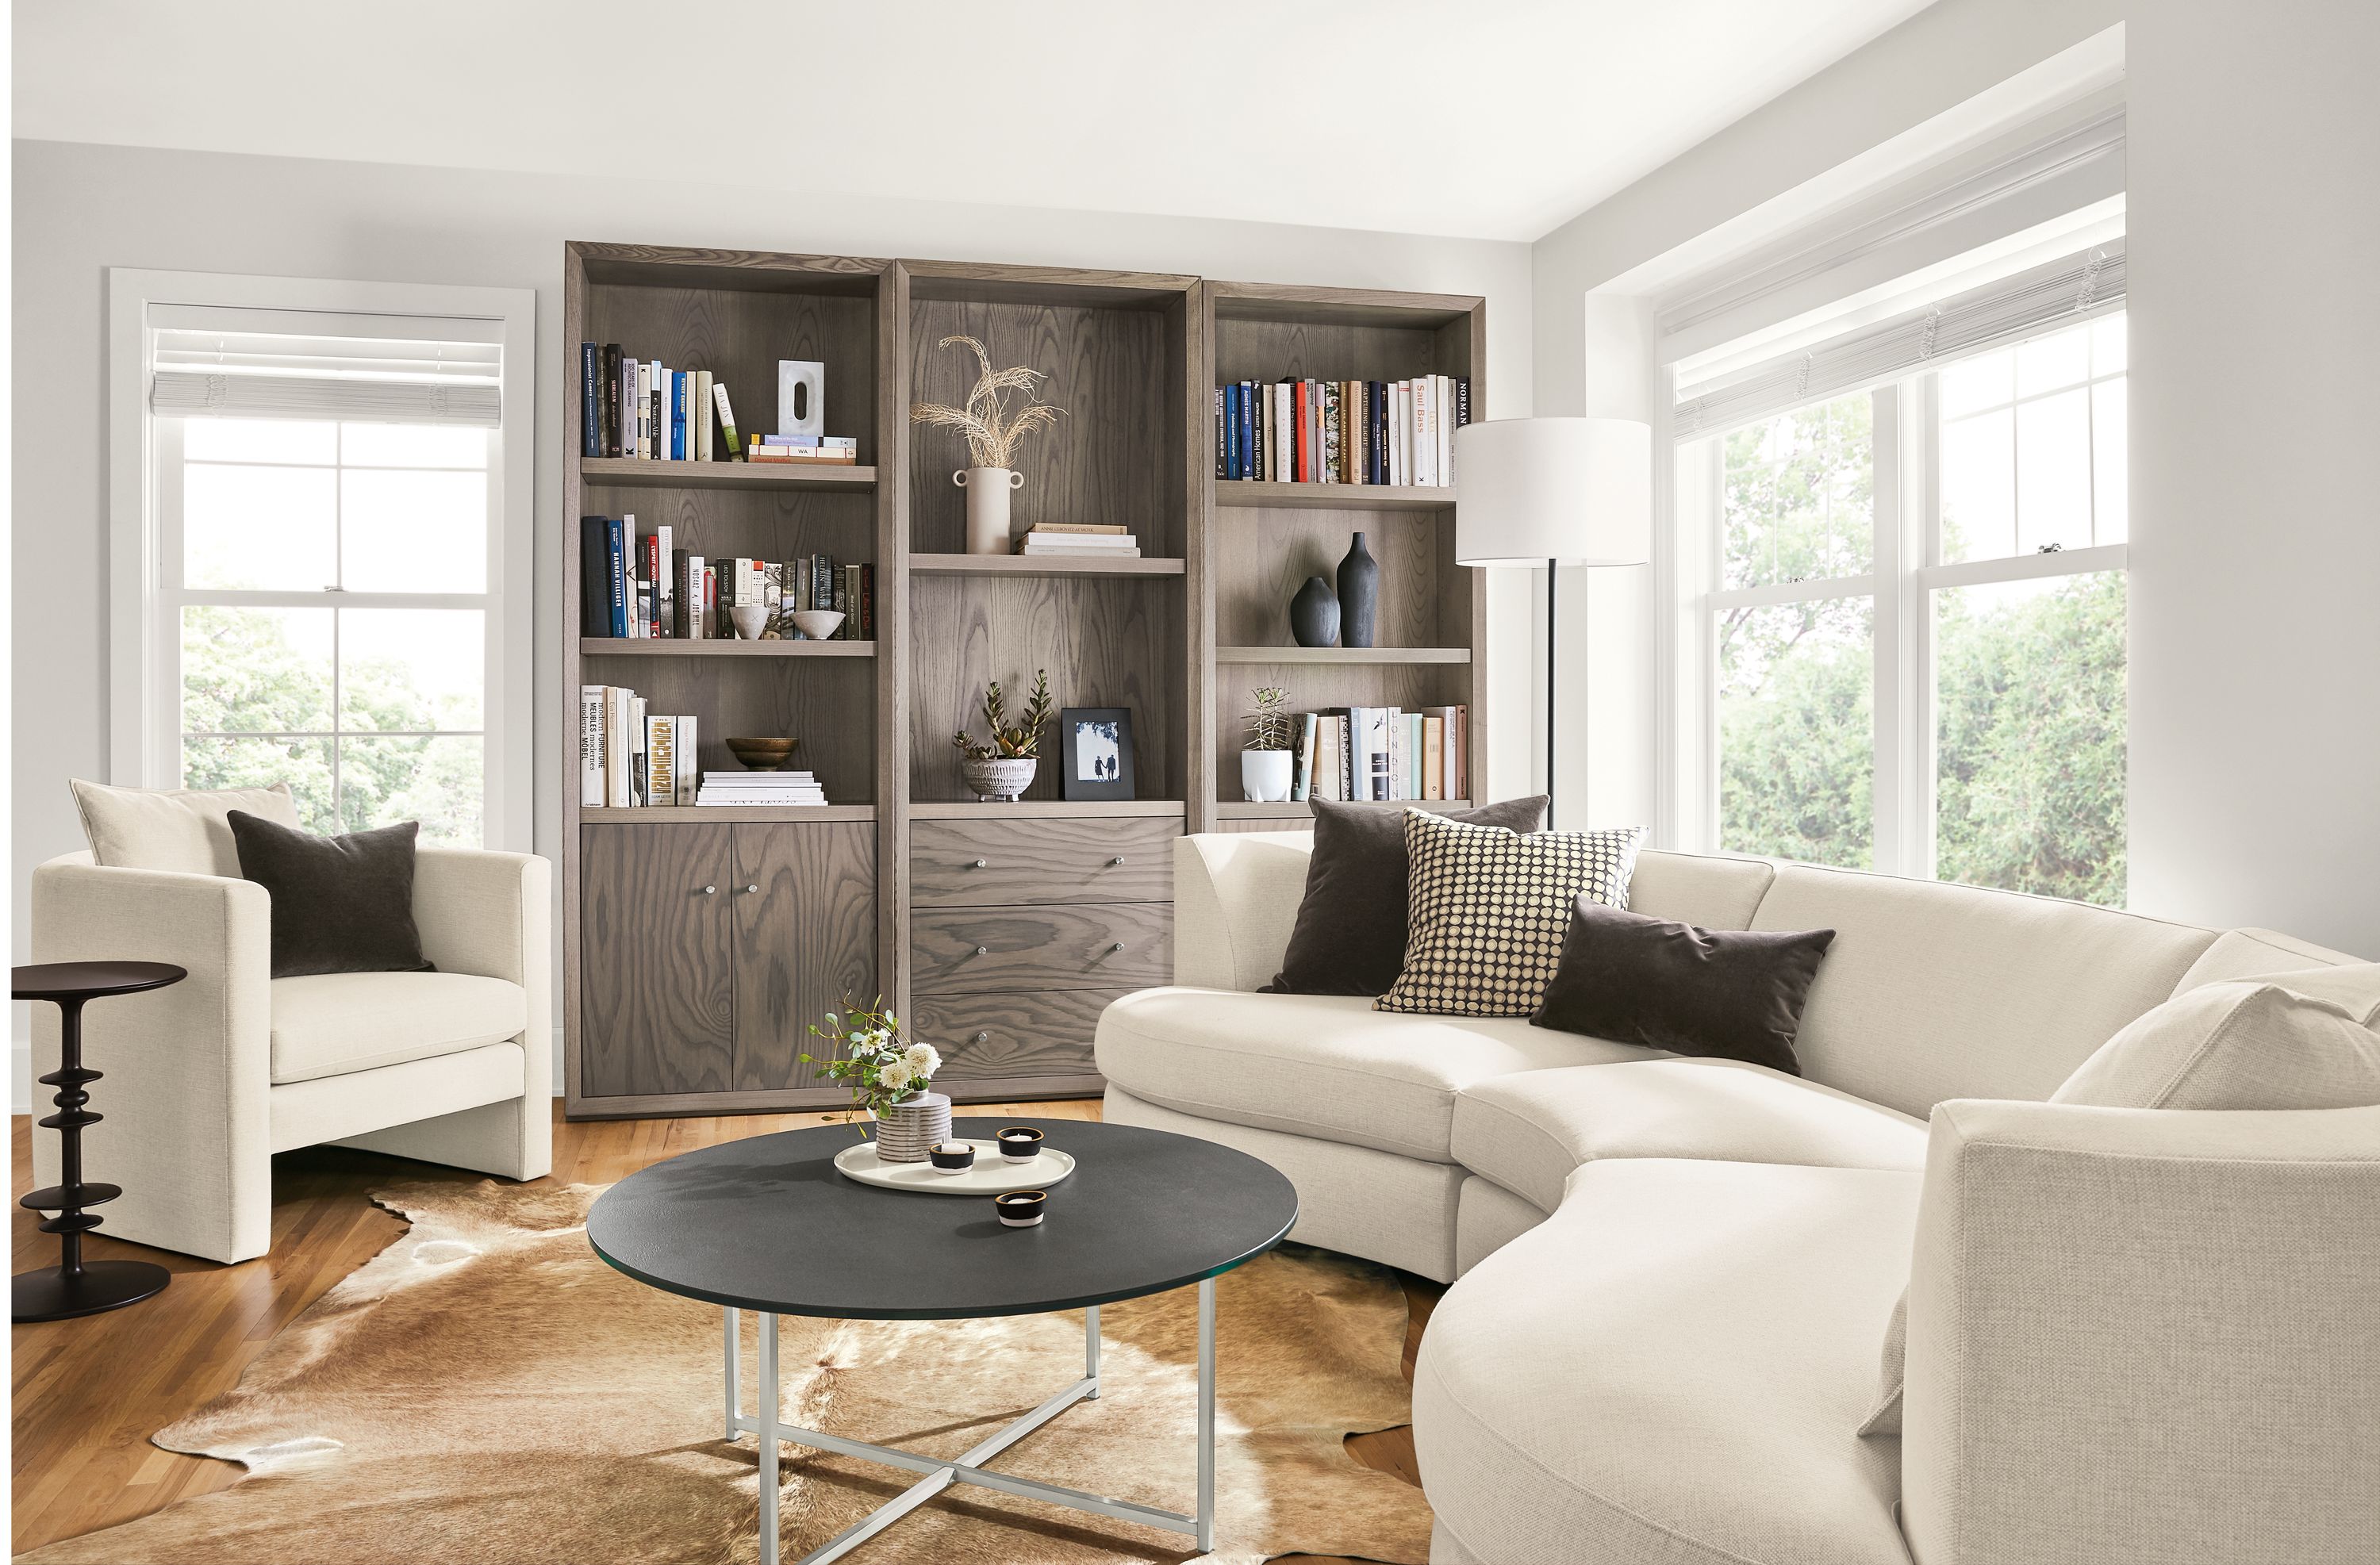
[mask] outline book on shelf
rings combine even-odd
[[[747,450],[747,460],[758,462],[818,463],[835,465],[856,465],[857,456],[856,437],[804,435],[753,435],[749,436]]]
[[[703,807],[821,807],[830,803],[813,773],[807,771],[704,771],[696,803]]]
[[[1294,715],[1291,799],[1301,803],[1312,800],[1399,802],[1467,798],[1467,706],[1457,705],[1409,710],[1388,707],[1344,707]]]
[[[832,639],[872,640],[876,632],[873,564],[843,564],[823,552],[783,563],[744,557],[718,560],[676,549],[672,525],[661,524],[640,534],[634,516],[582,517],[580,635],[587,638],[734,639],[732,609],[746,603],[766,606],[764,639],[807,639],[790,616],[801,609],[836,609],[846,614]]]
[[[581,685],[578,733],[579,804],[584,807],[653,807],[693,804],[695,792],[691,760],[696,752],[698,725],[696,717],[649,712],[646,698],[625,687],[597,685]]]
[[[676,368],[625,355],[621,345],[581,342],[581,444],[583,456],[642,460],[711,461],[745,460],[725,384],[710,370]]]
[[[1298,380],[1272,382],[1237,382],[1217,389],[1213,412],[1217,442],[1215,470],[1218,479],[1305,483],[1388,484],[1446,488],[1452,485],[1451,431],[1471,419],[1469,378],[1429,375],[1399,382]]]
[[[1101,524],[1038,524],[1015,540],[1013,552],[1026,557],[1074,557],[1137,558],[1140,554],[1135,535],[1120,526]]]

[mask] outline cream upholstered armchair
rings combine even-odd
[[[535,855],[422,847],[418,853],[412,908],[431,972],[346,973],[275,979],[271,977],[271,896],[261,884],[218,875],[98,866],[85,852],[44,863],[31,879],[32,960],[156,960],[187,967],[189,977],[164,989],[93,1003],[83,1014],[84,1060],[107,1076],[91,1105],[105,1117],[83,1136],[90,1175],[124,1187],[104,1213],[107,1235],[227,1262],[262,1256],[271,1244],[272,1154],[332,1142],[525,1181],[551,1169],[550,866]],[[35,1074],[56,1070],[60,1043],[55,1007],[36,1007]],[[35,1134],[37,1183],[56,1182],[57,1137]]]

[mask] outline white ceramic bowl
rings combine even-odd
[[[750,641],[760,639],[767,625],[768,610],[764,604],[736,604],[730,609],[730,615],[738,639]]]
[[[791,616],[794,625],[808,638],[817,640],[830,639],[846,617],[843,612],[813,609],[795,612]]]

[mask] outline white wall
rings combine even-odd
[[[2135,907],[2193,920],[2261,924],[2380,958],[2380,488],[2372,473],[2380,407],[2380,8],[2366,0],[2309,0],[2286,7],[2248,6],[2231,0],[2158,0],[2131,23],[2130,299],[2131,350],[2131,886]]]
[[[14,148],[15,443],[13,850],[18,960],[23,960],[27,880],[33,864],[83,845],[65,780],[108,776],[103,273],[108,266],[530,287],[539,291],[537,498],[536,842],[540,852],[558,852],[559,710],[552,656],[558,625],[561,455],[569,405],[560,311],[561,245],[569,238],[1059,264],[1194,273],[1222,278],[1481,294],[1488,297],[1488,408],[1503,417],[1526,413],[1529,395],[1529,252],[1526,245],[1254,224],[744,191],[725,186],[493,173],[20,141]],[[1488,699],[1491,794],[1521,791],[1529,773],[1526,673],[1493,681]],[[1525,620],[1525,579],[1491,583],[1493,618]]]

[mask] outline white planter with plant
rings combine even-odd
[[[1028,432],[1050,426],[1064,410],[1038,401],[1033,394],[1037,382],[1049,378],[1042,372],[1024,366],[994,370],[984,345],[971,336],[953,335],[940,339],[939,346],[963,346],[975,352],[981,372],[963,408],[925,403],[912,406],[912,421],[958,430],[966,437],[972,466],[953,473],[953,480],[966,495],[966,553],[1004,555],[1012,552],[1011,493],[1025,481],[1013,465],[1021,440]],[[1027,399],[1011,415],[1003,402],[1006,392],[1022,391]]]
[[[1286,710],[1287,691],[1279,687],[1260,687],[1251,692],[1257,710],[1246,717],[1250,735],[1242,754],[1241,769],[1245,799],[1253,802],[1288,802],[1293,782],[1292,722]]]
[[[1006,720],[1003,691],[998,681],[989,682],[982,710],[991,735],[989,741],[975,740],[964,729],[953,734],[953,746],[962,752],[962,778],[979,802],[1014,801],[1030,786],[1038,769],[1038,746],[1040,734],[1055,713],[1047,685],[1046,670],[1038,671],[1036,685],[1019,722],[1012,725]]]
[[[897,1017],[888,1010],[846,1006],[844,1013],[827,1013],[824,1027],[810,1024],[809,1034],[831,1040],[838,1051],[823,1061],[805,1052],[801,1062],[819,1065],[826,1078],[844,1083],[853,1098],[849,1120],[856,1123],[863,1110],[874,1120],[879,1159],[893,1162],[924,1162],[931,1146],[951,1135],[951,1101],[946,1096],[930,1092],[930,1080],[942,1062],[930,1044],[904,1042]]]

